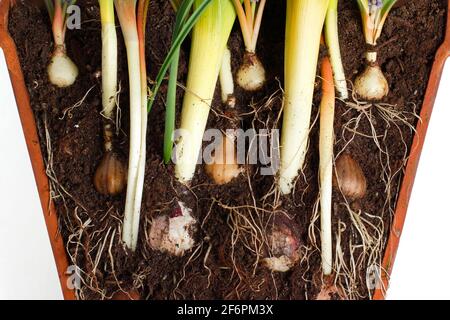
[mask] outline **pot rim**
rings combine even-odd
[[[44,215],[60,281],[64,299],[69,300],[77,299],[74,290],[69,288],[70,276],[67,272],[69,266],[69,262],[64,243],[61,235],[58,230],[58,220],[55,205],[50,199],[50,190],[49,181],[46,172],[35,121],[15,44],[8,32],[8,14],[12,0],[0,0],[0,46],[4,52],[28,149]],[[450,56],[450,0],[447,9],[447,19],[445,40],[437,51],[430,75],[420,115],[422,121],[418,122],[408,162],[406,167],[388,240],[381,268],[381,275],[373,295],[373,300],[381,300],[385,299],[390,277],[398,248],[401,234],[403,229],[409,202],[425,138],[446,59]]]

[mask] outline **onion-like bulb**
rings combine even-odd
[[[250,52],[246,52],[243,59],[243,63],[239,69],[237,75],[237,82],[240,87],[247,91],[256,91],[262,88],[266,81],[266,75],[265,70],[263,65],[255,53]]]
[[[379,66],[376,61],[376,52],[367,52],[367,65],[363,73],[358,76],[355,81],[355,91],[358,96],[363,99],[369,101],[375,101],[383,99],[389,92],[389,87],[388,83]]]
[[[71,59],[67,56],[65,48],[62,46],[56,46],[49,65],[47,69],[48,74],[50,82],[54,85],[61,88],[67,87],[72,85],[75,81],[78,75],[78,69]]]

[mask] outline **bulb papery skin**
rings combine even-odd
[[[387,81],[380,68],[377,64],[368,64],[365,69],[363,73],[358,76],[355,81],[355,91],[358,96],[363,99],[369,101],[378,101],[384,98],[389,92],[389,86]]]
[[[256,91],[262,88],[266,81],[266,74],[265,69],[263,65],[255,53],[250,52],[246,52],[244,56],[242,64],[238,71],[236,80],[238,85],[242,88],[247,91]]]
[[[77,78],[79,72],[77,67],[71,59],[67,55],[64,49],[57,47],[54,52],[49,65],[47,69],[49,79],[52,84],[58,87],[62,88],[71,86]]]

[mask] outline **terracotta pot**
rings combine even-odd
[[[31,108],[27,89],[24,80],[15,45],[7,30],[9,6],[11,0],[0,0],[0,46],[4,51],[9,72],[30,156],[50,239],[61,284],[63,293],[65,299],[75,299],[74,291],[68,288],[69,278],[66,272],[69,265],[67,256],[62,238],[58,231],[58,225],[57,214],[54,204],[50,201],[49,182],[45,172],[44,162],[40,146],[33,112]],[[450,56],[450,14],[448,14],[445,40],[436,55],[429,80],[420,116],[422,120],[417,126],[417,132],[413,142],[412,149],[403,180],[392,226],[382,265],[383,269],[382,282],[375,291],[373,299],[384,299],[388,282],[396,255],[407,211],[409,201],[419,161],[424,141],[446,58]]]
[[[52,248],[61,285],[64,298],[70,300],[76,299],[74,291],[68,288],[69,279],[66,273],[69,265],[64,243],[62,238],[58,230],[58,219],[54,204],[50,200],[50,190],[48,178],[45,172],[45,167],[40,145],[33,112],[30,105],[29,95],[26,87],[21,68],[15,45],[7,30],[8,22],[8,13],[10,5],[10,0],[0,0],[0,46],[4,52],[13,88],[29,154],[37,185]]]
[[[444,42],[438,50],[435,57],[421,111],[420,116],[422,120],[416,127],[416,134],[414,138],[409,159],[405,171],[405,175],[402,184],[389,237],[382,264],[382,282],[375,291],[373,298],[376,300],[384,299],[389,282],[389,278],[391,274],[396,256],[400,239],[403,229],[409,202],[423,146],[429,123],[437,93],[442,73],[446,59],[450,56],[450,10],[447,14],[446,33]],[[450,0],[447,7],[450,9]]]

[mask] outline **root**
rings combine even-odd
[[[182,274],[181,278],[178,281],[172,293],[173,296],[175,300],[179,298],[180,296],[184,301],[186,298],[183,293],[180,289],[180,285],[186,280],[186,270],[189,265],[195,261],[201,256],[204,244],[203,240],[193,252],[186,262],[183,267]]]
[[[101,299],[111,299],[117,291],[121,291],[128,295],[127,291],[122,287],[116,272],[115,267],[113,248],[120,246],[120,233],[121,227],[119,223],[115,226],[107,225],[91,233],[89,230],[94,228],[92,220],[87,212],[80,211],[78,207],[74,210],[73,215],[78,223],[69,236],[66,244],[66,248],[70,260],[73,266],[77,268],[82,286],[74,289],[76,289],[76,294],[78,299],[88,299],[94,292]],[[103,274],[110,276],[118,289],[113,292],[107,292],[105,288],[105,283],[99,276],[103,278]],[[105,213],[105,217],[111,214],[110,209]],[[84,267],[79,266],[82,260]]]
[[[73,111],[78,108],[82,106],[87,98],[89,94],[96,86],[97,85],[93,85],[85,94],[80,101],[76,102],[75,104],[70,107],[65,108],[62,113],[62,117],[59,119],[62,120],[67,116],[68,116],[70,120],[73,116]]]
[[[263,222],[259,213],[263,209],[252,206],[242,206],[232,207],[218,202],[219,206],[229,212],[227,223],[232,232],[231,237],[231,259],[236,272],[238,271],[235,258],[235,248],[238,242],[246,248],[254,258],[253,269],[253,277],[256,273],[256,270],[265,251],[270,248],[267,238],[268,230],[268,223]],[[265,211],[265,213],[271,215],[272,211]]]
[[[114,113],[115,115],[115,119],[112,119],[106,116],[103,110],[100,113],[101,116],[107,120],[113,121],[115,125],[116,129],[116,135],[120,135],[119,134],[121,130],[121,123],[122,111],[120,105],[120,95],[122,91],[121,82],[119,82],[117,92],[115,93],[114,100],[115,101],[116,109]]]
[[[371,104],[366,102],[358,101],[353,93],[353,98],[355,102],[347,102],[349,108],[346,114],[352,110],[357,110],[357,115],[346,122],[342,128],[342,139],[336,143],[344,145],[337,154],[336,158],[350,145],[357,136],[372,140],[378,151],[378,155],[381,168],[381,173],[380,177],[385,185],[386,200],[381,217],[387,211],[392,218],[395,209],[395,205],[397,190],[393,190],[394,183],[400,180],[403,169],[408,160],[409,148],[403,133],[403,129],[406,128],[412,133],[416,133],[414,125],[414,120],[422,121],[416,111],[416,107],[413,103],[413,112],[402,111],[398,106],[382,103]],[[392,168],[392,157],[388,145],[389,134],[394,134],[400,137],[403,151],[402,159],[396,160],[402,163],[395,169]],[[358,131],[362,121],[366,121],[369,124],[370,132],[364,132]],[[378,128],[385,127],[381,133]],[[377,123],[377,119],[381,119],[382,123]],[[350,133],[350,137],[347,137],[346,133]]]
[[[67,189],[60,183],[54,170],[53,163],[54,157],[51,138],[49,128],[47,115],[48,114],[44,113],[43,118],[45,141],[46,149],[47,153],[46,166],[46,174],[49,179],[50,185],[50,189],[49,208],[51,201],[61,200],[65,209],[66,217],[69,213],[66,197],[70,199],[78,206],[87,211],[85,207],[67,191]]]
[[[94,214],[97,216],[96,223],[104,226],[94,229],[93,221],[91,217],[94,213],[89,213],[85,206],[72,195],[68,191],[59,181],[53,167],[53,162],[54,158],[47,114],[43,114],[43,123],[47,155],[46,162],[46,175],[48,176],[50,184],[50,197],[49,201],[59,201],[63,204],[64,211],[59,214],[59,229],[63,223],[69,234],[67,237],[66,248],[72,268],[75,268],[76,275],[79,281],[81,286],[74,286],[75,294],[78,299],[85,299],[95,294],[101,299],[111,299],[114,293],[107,293],[104,284],[99,277],[103,278],[104,273],[112,277],[118,289],[125,292],[121,286],[116,273],[115,266],[114,257],[112,249],[120,245],[120,233],[122,220],[118,213],[111,208],[105,212],[98,212]],[[70,210],[69,202],[74,203],[74,209]]]
[[[336,283],[349,299],[362,299],[368,295],[371,299],[372,290],[375,289],[369,282],[374,281],[369,273],[375,271],[376,274],[381,275],[381,271],[377,271],[381,265],[384,242],[384,238],[385,226],[383,221],[380,217],[372,215],[362,211],[355,212],[347,203],[342,204],[347,211],[352,224],[348,226],[343,222],[339,220],[339,228],[336,234],[335,265],[336,279]],[[342,234],[347,231],[352,235],[349,239],[349,244],[342,244]],[[375,283],[378,283],[378,279],[375,279]]]

